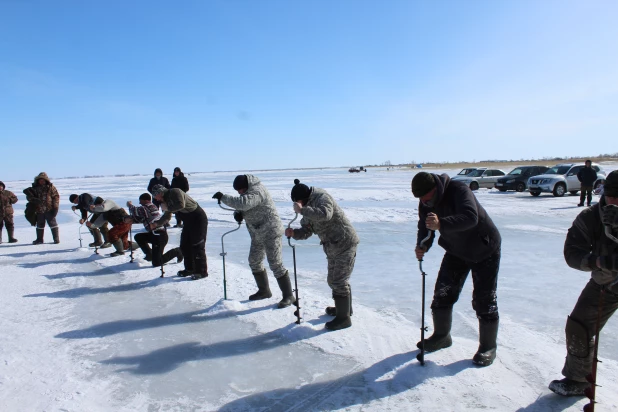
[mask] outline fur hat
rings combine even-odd
[[[414,177],[411,184],[412,194],[413,192],[414,197],[419,198],[425,195],[431,191],[436,185],[435,179],[433,175],[429,173],[425,172],[418,172]]]
[[[608,174],[605,180],[604,189],[604,195],[611,197],[618,197],[618,170],[615,170]]]
[[[234,179],[233,186],[234,190],[248,189],[248,179],[246,175],[239,175]]]
[[[309,188],[306,184],[301,184],[299,179],[294,179],[294,186],[291,191],[291,198],[294,203],[301,200],[305,200],[309,198],[312,192],[312,188]]]

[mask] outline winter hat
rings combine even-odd
[[[236,190],[248,189],[248,179],[246,175],[238,175],[234,180],[233,184],[233,188]]]
[[[309,198],[312,192],[312,190],[306,184],[301,184],[299,179],[294,179],[294,186],[291,191],[291,198],[294,203],[300,200],[304,200]]]
[[[411,184],[412,194],[413,192],[414,197],[419,198],[425,195],[431,191],[435,186],[436,188],[436,183],[433,175],[429,173],[425,172],[418,172],[414,177]]]
[[[604,189],[604,195],[611,197],[618,197],[618,170],[615,170],[608,174],[605,180]]]
[[[156,178],[156,174],[159,173],[160,173],[162,177],[163,175],[162,169],[158,168],[156,169],[155,170],[154,175]]]
[[[148,193],[143,193],[143,194],[139,196],[139,200],[143,200],[152,201],[152,198],[150,194]],[[160,186],[162,185],[158,185],[156,186]]]
[[[155,185],[152,189],[152,193],[155,197],[156,196],[161,193],[162,194],[163,194],[168,190],[162,185]]]
[[[71,194],[69,197],[70,202],[72,203],[76,200],[77,200],[79,196],[76,194]]]
[[[0,186],[2,186],[3,190],[6,188],[4,183],[1,181],[0,182]]]
[[[44,172],[42,172],[34,178],[34,182],[37,183],[39,179],[43,179],[48,183],[50,183],[50,181],[47,174]]]

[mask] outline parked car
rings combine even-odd
[[[494,169],[478,168],[463,176],[457,175],[451,179],[457,181],[464,183],[469,186],[471,190],[477,190],[480,188],[493,188],[496,182],[499,177],[505,176],[505,174],[502,170]]]
[[[574,195],[581,189],[581,184],[577,177],[578,172],[586,166],[582,163],[577,164],[573,163],[559,164],[552,167],[543,174],[529,178],[528,183],[528,190],[532,196],[539,196],[542,192],[552,193],[557,197],[562,197],[567,191]],[[591,166],[597,173],[597,179],[594,184],[594,190],[605,180],[605,174],[597,164],[593,163]]]
[[[518,192],[522,192],[526,189],[528,180],[531,177],[545,173],[550,168],[546,166],[519,166],[514,169],[505,176],[501,178],[497,179],[495,186],[500,191],[514,190]]]
[[[463,176],[467,175],[473,171],[480,169],[486,170],[485,169],[487,168],[465,168],[461,170],[456,176]]]

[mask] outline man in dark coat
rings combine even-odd
[[[0,245],[2,242],[2,229],[5,224],[9,240],[9,243],[15,243],[18,241],[14,237],[13,204],[17,203],[18,199],[14,193],[4,189],[6,188],[4,183],[0,181]]]
[[[174,176],[171,183],[171,188],[175,188],[183,190],[186,194],[189,190],[189,185],[188,180],[183,173],[179,167],[174,168]],[[174,227],[181,228],[183,227],[182,220],[182,216],[177,213],[175,215],[177,223]]]
[[[168,223],[172,216],[172,213],[181,213],[185,225],[181,233],[180,246],[184,260],[185,269],[178,272],[179,276],[184,277],[190,275],[193,280],[197,280],[208,277],[206,252],[205,252],[208,222],[207,216],[205,212],[198,203],[183,191],[179,189],[167,189],[160,185],[156,185],[153,189],[156,199],[161,203],[161,207],[164,212],[163,217],[158,221],[151,224],[151,229],[154,230],[159,227]]]
[[[70,202],[75,205],[70,208],[74,211],[79,210],[81,214],[80,224],[84,224],[88,219],[88,214],[90,211],[90,205],[99,204],[103,202],[102,198],[95,197],[87,193],[80,194],[82,195],[72,194],[69,197]],[[90,227],[88,228],[94,239],[94,242],[89,244],[89,247],[97,247],[104,248],[111,247],[111,243],[108,242],[108,233],[109,231],[107,221],[100,228]],[[93,214],[90,220],[91,223],[95,222],[99,216],[99,214]]]
[[[474,363],[483,366],[492,365],[496,355],[499,318],[496,293],[501,247],[501,237],[496,227],[473,193],[465,184],[451,180],[446,174],[440,175],[420,172],[412,179],[412,190],[414,197],[419,198],[419,214],[416,255],[420,261],[433,244],[433,236],[421,247],[417,245],[432,231],[440,231],[439,245],[446,250],[436,282],[432,305],[434,331],[433,335],[425,341],[425,351],[430,352],[451,346],[452,340],[450,335],[453,306],[458,299],[468,274],[471,270],[474,285],[472,303],[479,321],[479,348],[473,359]],[[416,345],[420,348],[420,342]]]
[[[147,189],[150,194],[154,197],[153,189],[156,185],[160,185],[167,189],[171,188],[169,181],[163,175],[162,169],[157,168],[154,173],[154,177],[150,181]],[[160,207],[160,203],[155,197],[152,202],[158,207]]]
[[[44,243],[44,230],[46,221],[50,228],[55,244],[60,243],[59,236],[59,230],[56,218],[59,208],[59,194],[56,188],[50,181],[46,173],[42,172],[35,177],[31,187],[24,190],[29,203],[33,205],[36,213],[36,231],[37,237],[33,244],[40,244]]]
[[[568,232],[564,247],[564,256],[568,265],[577,270],[591,273],[591,278],[582,291],[576,304],[567,320],[565,329],[567,354],[562,372],[564,379],[552,381],[549,386],[552,391],[563,396],[585,396],[585,390],[591,386],[586,378],[592,371],[595,337],[618,308],[618,171],[613,171],[607,176],[603,195],[598,204],[584,210],[577,217]],[[599,308],[599,301],[603,292],[604,297],[603,307]]]
[[[594,184],[597,179],[597,175],[596,171],[592,167],[591,160],[586,160],[585,167],[580,170],[577,175],[578,180],[581,182],[581,188],[580,201],[578,206],[584,206],[584,201],[587,195],[587,206],[591,206],[592,194]]]

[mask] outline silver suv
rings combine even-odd
[[[586,166],[583,164],[567,163],[569,164],[559,164],[554,166],[541,175],[531,177],[528,181],[528,190],[532,196],[538,196],[543,192],[552,193],[555,197],[562,197],[567,191],[574,195],[581,189],[581,184],[577,177],[578,172]],[[592,167],[597,173],[597,179],[594,184],[594,189],[605,179],[605,175],[597,164],[593,163]]]

